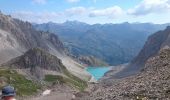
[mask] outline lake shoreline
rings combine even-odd
[[[112,69],[112,67],[113,67],[115,66],[103,67],[90,67],[92,66],[88,67],[87,66],[86,70],[89,74],[90,72],[91,77],[92,76],[89,82],[93,82],[91,83],[96,82],[99,80],[103,77],[105,73]]]

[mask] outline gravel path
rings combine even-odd
[[[74,96],[73,94],[76,92],[72,90],[74,89],[72,89],[68,86],[62,85],[60,86],[54,87],[50,89],[45,90],[45,91],[38,95],[37,96],[26,99],[24,100],[70,100],[75,97]]]
[[[31,100],[71,100],[73,96],[73,94],[69,93],[55,93],[45,96],[43,96],[35,98],[28,99]]]

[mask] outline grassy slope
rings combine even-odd
[[[76,88],[81,91],[82,91],[87,87],[87,83],[84,81],[73,75],[69,72],[66,70],[65,69],[64,73],[67,77],[60,76],[56,75],[45,75],[45,79],[43,79],[47,82],[54,83],[58,82],[56,83],[60,83],[63,84],[64,83],[72,86]]]
[[[50,75],[46,75],[45,78],[46,81],[54,83],[55,79],[57,83],[57,81],[60,83],[66,83],[80,90],[81,91],[82,91],[87,87],[87,83],[79,78],[70,73],[66,68],[67,67],[64,67],[61,63],[60,67],[62,67],[63,73],[63,74],[67,76],[68,77],[56,76]],[[55,59],[59,59],[57,57],[49,54],[49,55],[44,55],[50,58],[49,59],[52,57],[57,58]],[[38,49],[39,52],[43,52],[41,49],[37,48],[36,47],[36,52]],[[47,54],[49,53],[41,53],[43,54]]]
[[[73,86],[77,88],[81,91],[83,91],[87,86],[87,82],[84,81],[73,75],[69,72],[66,70],[64,72],[65,74],[68,78],[68,82],[70,82]]]
[[[39,89],[41,89],[41,85],[40,85],[37,83],[32,82],[32,81],[27,79],[22,75],[18,74],[15,70],[4,69],[0,69],[0,88],[1,90],[3,86],[7,85],[11,85],[15,87],[16,91],[18,96],[29,96],[34,94],[38,92]],[[71,73],[66,70],[65,69],[64,73],[67,77],[60,76],[54,75],[46,75],[44,80],[47,82],[54,83],[58,83],[62,84],[64,83],[76,88],[81,91],[82,91],[87,87],[87,83],[84,81],[71,74]]]
[[[1,80],[0,78],[1,82],[0,85],[0,89],[5,85],[11,85],[15,87],[16,91],[18,96],[27,96],[32,95],[38,91],[39,88],[40,90],[41,86],[35,83],[34,83],[31,81],[27,79],[22,75],[18,74],[16,71],[12,70],[4,69],[0,69],[0,76]],[[1,83],[6,83],[4,84]]]

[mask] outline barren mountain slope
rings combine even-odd
[[[28,50],[35,47],[38,47],[50,52],[52,54],[56,56],[60,59],[61,59],[66,68],[75,75],[85,80],[87,80],[91,77],[90,76],[80,64],[79,64],[71,58],[67,56],[67,51],[64,47],[63,44],[56,35],[46,32],[36,31],[33,27],[29,22],[24,22],[20,20],[11,18],[12,17],[0,13],[0,64],[4,63],[8,61],[12,58],[14,58],[21,55]]]

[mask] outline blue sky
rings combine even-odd
[[[25,21],[28,21],[38,23],[45,23],[50,21],[58,23],[60,23],[64,22],[68,20],[77,20],[83,22],[85,22],[90,24],[101,23],[112,23],[133,22],[142,22],[163,23],[169,23],[170,21],[170,0],[11,0],[0,0],[0,9],[3,13],[12,15],[13,17],[21,19]]]

